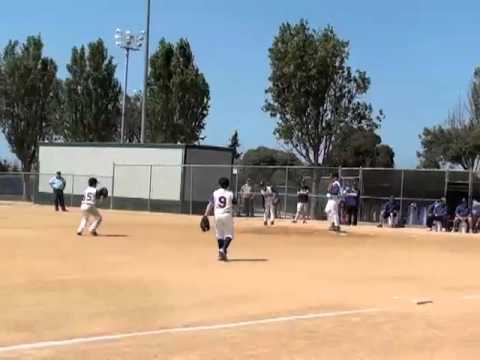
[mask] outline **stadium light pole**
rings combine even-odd
[[[151,0],[146,0],[145,4],[146,6],[146,20],[145,47],[144,70],[144,82],[143,97],[142,106],[141,129],[141,143],[144,143],[145,139],[145,125],[146,115],[147,107],[146,109],[147,99],[148,76],[149,72],[149,49],[150,27],[150,20]]]
[[[129,59],[130,51],[136,51],[140,50],[144,40],[144,34],[143,30],[139,35],[132,34],[129,30],[123,31],[117,28],[115,34],[116,45],[125,50],[126,58],[125,70],[124,85],[123,101],[122,105],[121,128],[120,143],[124,144],[125,123],[126,101],[127,92],[128,84],[128,79]]]

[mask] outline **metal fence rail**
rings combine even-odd
[[[254,212],[258,215],[263,212],[262,203],[258,184],[262,181],[269,183],[276,188],[280,196],[279,217],[292,218],[296,210],[296,192],[302,183],[308,184],[311,191],[311,216],[317,218],[324,217],[323,210],[326,200],[326,193],[330,175],[335,172],[339,174],[341,181],[344,185],[358,184],[361,195],[359,217],[361,221],[378,221],[381,207],[392,194],[400,204],[401,217],[407,224],[416,225],[424,224],[426,217],[426,209],[435,200],[445,196],[450,212],[453,212],[457,204],[465,197],[470,203],[474,199],[480,199],[480,173],[469,171],[437,170],[420,170],[306,167],[302,166],[270,166],[206,165],[186,165],[150,164],[141,165],[113,164],[112,174],[108,176],[98,176],[101,186],[106,186],[111,195],[108,202],[101,204],[102,207],[137,210],[174,212],[190,214],[197,214],[202,212],[210,193],[215,189],[219,176],[226,176],[230,178],[232,191],[241,199],[240,190],[249,178],[253,182],[255,195],[253,201]],[[15,173],[0,173],[0,200],[21,200],[39,203],[51,203],[52,196],[47,181],[55,174],[25,173]],[[78,206],[89,175],[62,174],[67,182],[65,192],[66,204],[70,206]],[[242,203],[240,203],[237,216],[242,216]]]

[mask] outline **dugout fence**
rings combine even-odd
[[[253,214],[259,217],[263,210],[261,197],[259,193],[259,182],[264,181],[273,185],[279,194],[278,216],[284,218],[292,218],[296,210],[296,192],[301,183],[306,183],[311,189],[310,213],[313,218],[322,218],[326,199],[326,193],[330,174],[337,171],[344,185],[358,184],[361,195],[359,214],[360,221],[371,222],[378,221],[382,205],[392,194],[400,204],[402,221],[409,225],[424,225],[426,220],[427,207],[434,201],[442,197],[446,198],[449,211],[453,212],[456,206],[463,198],[480,200],[480,172],[449,170],[417,170],[354,168],[336,168],[289,166],[285,167],[273,166],[207,165],[113,164],[111,176],[97,176],[101,185],[107,187],[111,196],[109,200],[99,205],[104,208],[170,212],[189,214],[200,214],[203,210],[210,194],[216,188],[218,177],[225,176],[231,178],[231,188],[240,200],[237,216],[244,216],[244,203],[242,203],[241,188],[249,178],[253,185],[254,196],[252,200]],[[24,200],[43,204],[51,202],[52,196],[48,189],[48,180],[55,174],[23,173],[0,173],[0,200]],[[89,177],[96,174],[80,175],[62,174],[68,183],[65,190],[66,205],[71,206],[79,206],[82,193]]]

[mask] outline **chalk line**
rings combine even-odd
[[[286,316],[247,321],[228,323],[210,325],[169,328],[156,330],[118,334],[111,335],[97,336],[75,338],[63,340],[46,341],[6,346],[0,347],[0,353],[12,352],[29,350],[55,348],[88,343],[112,341],[135,337],[140,337],[188,332],[195,332],[228,329],[258,325],[303,320],[342,316],[356,314],[380,312],[384,310],[380,308],[368,308],[366,309],[328,312],[299,315]]]

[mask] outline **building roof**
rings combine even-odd
[[[39,146],[66,147],[98,147],[133,148],[145,148],[168,149],[195,149],[212,150],[229,152],[233,152],[233,149],[227,147],[223,147],[206,145],[197,145],[175,144],[122,144],[118,143],[96,142],[71,142],[67,143],[49,142],[40,142]]]

